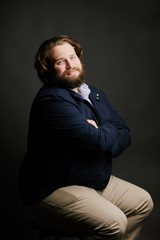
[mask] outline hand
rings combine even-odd
[[[91,124],[96,128],[98,128],[98,127],[95,121],[93,120],[87,119],[87,122]]]

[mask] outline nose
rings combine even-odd
[[[67,60],[66,63],[66,68],[68,69],[72,68],[73,65],[72,64],[70,60]]]

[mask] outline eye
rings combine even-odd
[[[76,59],[76,55],[73,55],[69,58],[72,60],[72,59]]]
[[[59,62],[58,60],[56,64],[59,65],[63,64],[64,60],[59,60]]]

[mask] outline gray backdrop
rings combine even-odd
[[[114,106],[125,119],[131,129],[132,137],[132,144],[122,156],[114,160],[113,174],[139,185],[149,191],[153,198],[155,206],[154,210],[144,226],[140,240],[156,240],[158,236],[160,218],[159,213],[160,209],[159,202],[160,192],[159,183],[160,179],[159,166],[159,151],[160,123],[159,102],[160,98],[159,89],[159,82],[160,26],[160,0],[154,0],[98,0],[84,0],[78,1],[74,0],[36,0],[18,0],[6,0],[1,6],[1,39],[1,58],[1,79],[0,83],[1,125],[1,158],[0,162],[1,168],[1,220],[5,234],[5,239],[35,239],[36,233],[29,228],[29,222],[17,191],[17,179],[18,171],[26,149],[27,132],[30,107],[33,99],[41,84],[33,67],[34,56],[39,46],[43,41],[56,35],[66,34],[78,40],[84,48],[84,56],[83,60],[86,68],[87,83],[91,84],[105,91]]]

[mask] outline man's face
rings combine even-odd
[[[53,82],[57,85],[61,87],[65,87],[70,88],[72,89],[80,86],[84,81],[84,70],[82,64],[75,51],[73,47],[73,46],[68,43],[64,43],[63,45],[58,45],[54,47],[50,50],[50,55],[53,60]]]

